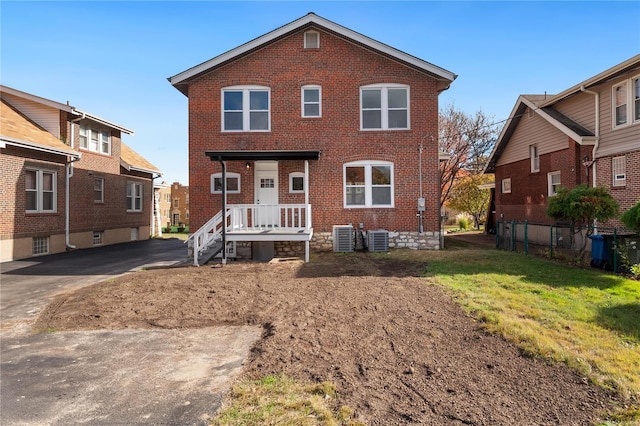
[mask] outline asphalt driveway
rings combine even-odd
[[[263,331],[258,327],[221,327],[190,330],[132,330],[46,333],[32,334],[29,328],[39,313],[56,295],[142,268],[165,267],[186,262],[186,247],[180,239],[156,239],[115,245],[0,264],[0,424],[41,425],[90,424],[94,425],[155,424],[180,425],[205,424],[218,408],[232,378],[238,373],[251,347]]]

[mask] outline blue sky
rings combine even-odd
[[[73,106],[135,131],[133,136],[124,135],[124,141],[162,170],[166,181],[188,183],[188,157],[187,98],[171,86],[167,78],[262,35],[311,12],[453,72],[460,76],[440,97],[441,107],[451,104],[471,115],[480,110],[499,121],[507,118],[519,94],[557,93],[629,58],[640,53],[640,2],[587,1],[463,2],[412,1],[408,2],[333,2],[327,1],[305,2],[237,2],[102,1],[36,2],[3,0],[0,5],[0,81],[4,85]]]

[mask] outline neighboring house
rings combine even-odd
[[[525,221],[542,224],[554,224],[546,214],[547,200],[554,195],[560,186],[571,188],[581,184],[605,187],[619,203],[622,213],[640,200],[640,54],[556,95],[520,95],[507,123],[501,133],[484,172],[495,173],[494,217],[489,220]],[[618,219],[601,225],[620,226]]]
[[[170,78],[170,83],[189,98],[189,175],[191,208],[190,227],[192,232],[207,226],[192,236],[198,249],[213,234],[223,233],[226,241],[250,243],[268,247],[275,241],[289,242],[276,245],[275,253],[288,252],[286,246],[304,247],[307,255],[311,244],[316,248],[331,248],[333,226],[350,224],[364,231],[387,229],[390,247],[440,248],[439,194],[438,95],[449,87],[457,75],[311,13],[301,18]],[[213,230],[215,215],[226,228]],[[227,211],[227,220],[222,222],[222,210]]]
[[[49,100],[4,86],[0,86],[1,103],[0,118],[0,222],[0,262],[75,249],[149,238],[152,219],[152,180],[161,175],[159,170],[121,141],[121,134],[133,134],[130,130],[68,105]]]
[[[154,210],[154,225],[157,231],[157,235],[162,235],[162,229],[171,226],[170,221],[171,197],[171,185],[163,181],[161,182],[154,182],[155,199]]]
[[[170,221],[172,226],[189,226],[189,187],[181,184],[178,182],[174,182],[171,186],[171,208]]]

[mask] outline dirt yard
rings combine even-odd
[[[274,372],[309,381],[330,381],[336,384],[339,392],[338,405],[347,405],[355,410],[358,419],[370,425],[421,424],[430,425],[585,425],[598,423],[604,411],[614,402],[611,396],[562,365],[548,365],[541,361],[525,357],[510,343],[484,332],[481,325],[467,315],[438,287],[419,277],[429,266],[423,261],[401,261],[368,254],[338,255],[328,253],[315,257],[309,265],[296,261],[271,264],[237,261],[218,269],[210,266],[144,271],[85,288],[59,298],[41,314],[36,329],[81,330],[137,328],[188,328],[221,325],[261,324],[264,329],[263,337],[255,346],[245,367],[244,378],[258,378]]]

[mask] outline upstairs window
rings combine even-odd
[[[627,81],[613,87],[613,95],[614,117],[614,127],[623,125],[627,123]]]
[[[373,85],[362,87],[360,91],[361,125],[361,130],[379,130],[410,129],[409,101],[409,87],[401,85]]]
[[[318,49],[319,47],[319,36],[320,34],[316,31],[306,31],[304,34],[304,48],[307,49]]]
[[[633,95],[634,121],[640,121],[640,77],[636,77],[632,79],[633,89]]]
[[[108,155],[111,155],[111,139],[110,132],[106,130],[101,130],[89,127],[85,124],[81,124],[79,133],[80,135],[80,148],[90,151]]]
[[[27,213],[47,213],[56,212],[56,198],[57,198],[56,183],[57,173],[44,170],[26,170],[25,175],[26,207],[25,209]]]
[[[394,188],[393,187],[393,164],[388,162],[359,161],[344,164],[344,205],[346,208],[393,207]]]
[[[242,86],[225,88],[222,91],[222,108],[223,112],[222,123],[222,130],[229,132],[257,132],[270,130],[270,92],[269,88],[256,86]]]
[[[530,154],[531,170],[532,174],[534,172],[539,172],[540,169],[539,156],[537,145],[531,145],[529,148]]]
[[[612,185],[616,187],[622,186],[626,186],[626,158],[623,156],[617,157],[612,158]]]
[[[302,117],[321,117],[322,110],[321,107],[321,86],[302,86]]]
[[[143,203],[142,202],[142,184],[135,182],[127,182],[126,201],[127,199],[127,211],[132,212],[141,212]]]

